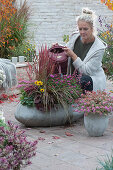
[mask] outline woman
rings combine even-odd
[[[73,34],[70,40],[67,44],[64,50],[69,57],[68,60],[68,74],[72,74],[74,71],[75,69],[78,73],[79,74],[83,75],[82,76],[80,79],[81,86],[84,91],[87,90],[91,91],[104,90],[106,87],[106,79],[104,71],[102,68],[102,60],[106,46],[106,44],[100,40],[97,36],[94,35],[95,29],[94,31],[95,15],[91,10],[87,9],[83,9],[82,12],[82,14],[77,18],[77,22],[79,33],[77,33]]]

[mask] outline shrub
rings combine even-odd
[[[104,3],[108,8],[109,9],[113,11],[113,1],[111,0],[101,0],[101,3]]]
[[[111,25],[106,23],[106,22],[105,18],[103,18],[99,17],[99,22],[101,27],[102,28],[97,31],[99,32],[98,35],[106,44],[107,42],[107,48],[106,48],[102,63],[104,64],[102,65],[105,72],[105,73],[109,79],[113,80],[113,32],[112,23]]]
[[[26,58],[24,58],[26,62],[31,62],[35,55],[36,51],[35,45],[31,44],[28,39],[28,41],[26,41],[25,40],[21,43],[23,44],[18,44],[17,48],[16,46],[15,48],[12,52],[12,54],[10,55],[15,56],[23,56]]]
[[[30,13],[29,8],[27,4],[26,0],[21,4],[19,9],[18,9],[16,4],[16,0],[4,0],[6,1],[0,0],[0,57],[3,58],[9,58],[13,55],[13,51],[20,43],[21,45],[23,41],[26,37],[27,29],[27,25]]]

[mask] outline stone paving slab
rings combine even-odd
[[[102,137],[89,137],[87,132],[84,127],[83,119],[81,119],[70,126],[50,127],[44,128],[46,127],[40,127],[28,128],[23,125],[16,120],[14,116],[14,113],[18,104],[18,102],[13,102],[11,103],[7,101],[3,104],[2,104],[6,121],[10,120],[14,123],[19,125],[20,128],[25,130],[29,140],[34,141],[32,140],[39,139],[39,141],[37,147],[37,152],[36,156],[31,160],[33,164],[25,168],[22,169],[25,170],[96,170],[96,167],[99,166],[98,159],[102,160],[106,158],[106,154],[111,155],[111,151],[113,148],[113,115],[110,116],[109,125],[107,129]],[[111,81],[107,81],[107,90],[109,93],[109,90],[113,90],[113,85]],[[74,136],[67,136],[66,133],[67,132],[73,135]],[[54,139],[54,135],[55,136],[59,137],[59,139]],[[44,133],[41,132],[43,131]]]

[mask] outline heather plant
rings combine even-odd
[[[81,96],[82,97],[78,99],[77,102],[78,103],[77,106],[72,106],[77,108],[74,110],[82,113],[83,111],[86,116],[88,115],[95,114],[93,115],[97,114],[101,116],[101,115],[105,115],[105,116],[109,114],[113,111],[113,96],[110,96],[110,94],[104,91],[99,91],[95,92],[93,91],[91,92],[87,91],[86,94],[82,94]]]
[[[82,91],[80,86],[74,75],[70,76],[57,74],[54,74],[55,67],[55,63],[50,59],[49,54],[47,47],[46,45],[44,48],[43,46],[39,52],[39,56],[36,56],[34,59],[33,63],[29,63],[29,68],[27,71],[29,79],[29,81],[23,81],[23,80],[19,82],[19,86],[18,86],[21,90],[21,94],[22,94],[20,98],[21,104],[33,107],[35,106],[38,108],[37,109],[45,111],[51,110],[51,108],[55,108],[55,105],[57,108],[57,104],[59,104],[64,107],[66,106],[64,105],[72,104],[76,98],[80,97],[80,95]]]
[[[16,1],[17,0],[0,0],[0,57],[3,58],[9,58],[13,55],[13,51],[20,43],[21,45],[23,41],[26,37],[28,21],[30,13],[29,8],[29,7],[26,0],[25,0],[22,5],[22,2],[19,8],[17,8]]]
[[[106,24],[106,19],[101,17],[99,17],[100,29],[98,31],[98,35],[107,45],[107,49],[106,47],[105,53],[103,57],[102,66],[105,72],[105,73],[109,79],[113,80],[113,32],[112,23],[111,25],[107,23]]]
[[[24,131],[21,130],[17,127],[19,126],[14,125],[10,122],[8,122],[5,128],[3,124],[3,126],[0,126],[0,169],[3,170],[9,170],[13,169],[14,170],[18,170],[22,167],[26,167],[26,166],[31,164],[31,163],[30,159],[34,156],[36,155],[36,149],[37,141],[31,142],[28,141]]]

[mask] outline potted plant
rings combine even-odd
[[[83,112],[84,112],[84,122],[85,128],[90,136],[102,136],[108,125],[109,117],[113,109],[113,96],[110,96],[110,94],[104,91],[99,91],[95,92],[93,91],[91,92],[86,92],[86,94],[82,94],[80,100],[79,98],[77,103],[78,103],[77,107],[80,109],[75,108],[77,109],[74,111]]]
[[[27,126],[51,126],[62,125],[68,122],[72,123],[75,119],[72,112],[69,110],[69,106],[73,103],[74,103],[74,100],[78,98],[82,92],[80,86],[77,81],[74,75],[71,75],[53,74],[55,70],[55,63],[51,60],[49,55],[49,51],[46,46],[41,48],[39,52],[39,56],[35,56],[35,57],[32,63],[28,63],[28,68],[27,72],[28,74],[29,80],[21,80],[19,83],[18,87],[20,88],[21,92],[20,103],[17,108],[15,115],[16,119]]]
[[[10,170],[20,170],[20,168],[25,167],[31,164],[31,163],[30,159],[34,156],[36,155],[37,141],[31,141],[33,142],[28,141],[27,137],[26,136],[24,131],[18,128],[19,127],[15,125],[10,122],[9,120],[7,124],[5,124],[1,119],[0,122],[0,169],[3,170],[7,169]]]

